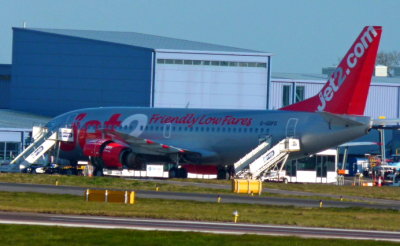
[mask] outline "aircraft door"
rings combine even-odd
[[[296,118],[290,118],[287,123],[286,128],[286,137],[295,137],[296,133],[296,128],[298,121],[298,119]]]
[[[163,133],[164,138],[170,138],[171,136],[171,123],[166,123],[168,124],[164,124]]]

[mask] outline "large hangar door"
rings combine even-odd
[[[268,56],[251,56],[227,55],[205,54],[189,54],[169,53],[157,53],[155,63],[155,76],[153,89],[154,103],[154,107],[193,108],[215,108],[238,109],[266,109],[267,91],[267,83],[269,78],[268,65]]]

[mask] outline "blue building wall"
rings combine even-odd
[[[11,65],[7,64],[0,64],[0,109],[5,109],[9,108],[10,95],[11,75]]]
[[[13,40],[12,77],[10,104],[12,109],[50,116],[54,116],[75,109],[87,107],[112,106],[150,106],[152,50],[148,49],[99,41],[45,33],[36,31],[14,28]]]

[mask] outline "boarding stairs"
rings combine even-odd
[[[280,169],[281,171],[285,164],[291,152],[299,151],[300,147],[299,140],[294,138],[285,138],[269,149],[268,148],[270,145],[270,141],[262,143],[244,157],[234,164],[235,172],[237,177],[241,178],[245,178],[260,179],[264,173],[268,173],[270,171],[274,169],[281,163]]]
[[[248,172],[249,163],[250,164],[263,154],[270,148],[271,142],[271,137],[267,137],[265,141],[262,142],[255,148],[247,154],[234,164],[235,174],[240,177],[241,176]]]
[[[47,152],[56,144],[58,140],[62,141],[66,131],[72,134],[72,130],[67,128],[63,128],[57,129],[52,131],[47,128],[40,128],[37,134],[33,138],[36,140],[31,144],[14,159],[11,161],[9,165],[5,165],[0,167],[0,172],[19,172],[23,169],[37,162]]]

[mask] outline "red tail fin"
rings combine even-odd
[[[281,110],[302,111],[314,112],[317,111],[324,111],[337,114],[363,115],[365,108],[369,89],[373,73],[379,44],[382,31],[382,27],[378,26],[366,26],[363,30],[340,63],[320,92],[315,96],[301,102],[281,108]]]

